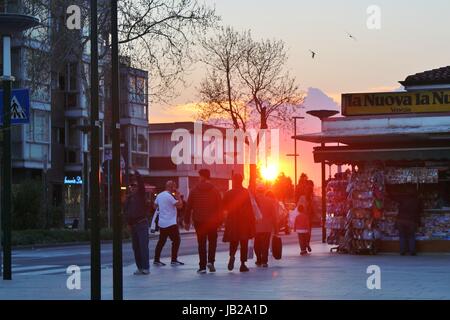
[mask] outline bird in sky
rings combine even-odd
[[[314,59],[317,54],[317,53],[311,50],[309,50],[312,55],[312,59]]]
[[[347,33],[348,37],[353,40],[357,41],[356,37],[355,37],[351,34],[348,32]]]

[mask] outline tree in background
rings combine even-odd
[[[249,31],[240,33],[229,27],[222,27],[216,34],[202,41],[204,51],[202,60],[207,64],[207,74],[202,82],[199,90],[201,101],[197,106],[199,119],[209,121],[215,121],[219,120],[230,123],[236,129],[245,130],[249,128],[269,129],[271,127],[279,127],[285,125],[292,116],[298,109],[303,100],[303,96],[296,84],[295,78],[290,76],[286,70],[287,52],[283,41],[277,40],[265,40],[257,41],[253,39]],[[257,164],[250,164],[250,188],[255,187],[257,176]]]
[[[280,174],[274,183],[272,187],[272,189],[279,200],[285,203],[290,201],[293,199],[294,193],[294,186],[290,177],[286,176],[285,175],[284,173],[280,173]]]
[[[152,101],[166,101],[177,94],[175,89],[181,84],[185,73],[194,61],[193,50],[197,43],[198,36],[203,34],[219,20],[213,8],[194,0],[118,0],[119,35],[120,51],[121,55],[130,57],[132,66],[149,71],[150,84],[149,94]],[[28,59],[31,69],[30,76],[36,90],[38,84],[43,82],[40,77],[49,77],[51,72],[62,72],[68,61],[86,61],[86,55],[89,51],[90,0],[24,0],[21,6],[21,12],[40,17],[42,24],[24,33],[32,49]],[[109,9],[110,1],[98,0],[99,60],[108,61],[110,49],[110,20]],[[77,5],[81,10],[81,30],[70,30],[65,26],[69,16],[66,11],[70,5]],[[80,68],[80,76],[88,85],[89,75],[89,68],[86,62],[86,67]],[[106,71],[100,70],[100,82]],[[85,93],[89,98],[89,91]],[[109,62],[104,64],[110,66]]]

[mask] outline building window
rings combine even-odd
[[[135,152],[147,153],[148,151],[148,132],[146,127],[131,127],[131,143],[132,151]]]
[[[67,91],[77,91],[78,87],[77,83],[78,79],[78,64],[76,63],[69,63],[67,69],[68,74],[66,78],[69,80]]]
[[[37,142],[49,142],[49,116],[47,112],[39,110],[35,110],[34,113],[34,140]]]
[[[133,75],[129,77],[129,101],[137,103],[146,104],[147,102],[146,95],[147,97],[147,86],[146,79],[143,77],[139,77]]]
[[[142,154],[132,153],[132,167],[141,168],[145,168],[149,167],[147,165],[148,155],[146,154]]]
[[[48,112],[40,110],[32,110],[31,115],[31,120],[32,120],[28,126],[27,138],[29,141],[36,142],[48,143],[50,136],[49,131],[50,133],[49,122],[50,120]]]

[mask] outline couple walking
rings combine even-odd
[[[261,212],[261,219],[256,219],[249,191],[242,186],[243,178],[241,174],[235,174],[232,179],[232,189],[226,192],[222,200],[219,190],[210,182],[210,172],[206,169],[199,170],[200,182],[191,192],[188,199],[185,214],[185,229],[189,230],[191,222],[191,216],[197,235],[199,259],[199,266],[198,273],[206,273],[206,267],[211,272],[215,272],[215,258],[218,234],[218,229],[225,219],[225,229],[223,241],[229,243],[229,257],[228,270],[234,270],[235,254],[240,246],[241,273],[250,271],[246,265],[248,255],[248,244],[250,239],[255,238],[255,250],[257,258],[257,266],[267,267],[271,230],[276,228],[275,208],[269,199],[259,192],[256,199]]]

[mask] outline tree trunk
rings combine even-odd
[[[255,164],[250,164],[249,188],[250,191],[254,193],[256,188],[257,172],[257,165]],[[262,107],[264,108],[261,108],[260,121],[260,129],[263,130],[269,129],[268,128],[266,111],[266,108]],[[257,141],[257,145],[259,148],[259,135],[258,133]]]

